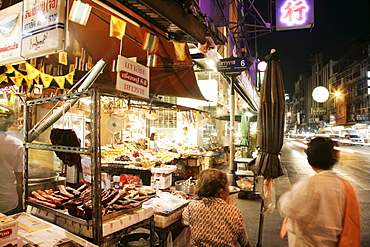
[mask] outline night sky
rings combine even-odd
[[[370,32],[370,0],[315,0],[315,24],[312,30],[308,29],[301,29],[281,31],[273,31],[272,33],[259,37],[257,41],[258,56],[261,60],[270,52],[271,48],[275,48],[280,54],[281,64],[285,87],[285,91],[289,93],[294,93],[294,82],[298,80],[300,72],[310,72],[311,67],[309,61],[310,55],[316,54],[321,52],[330,53],[340,51],[350,41],[356,37]],[[275,20],[272,24],[275,25]]]

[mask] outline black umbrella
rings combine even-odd
[[[268,184],[273,185],[273,179],[283,175],[283,172],[279,157],[279,154],[283,145],[284,129],[285,103],[283,79],[279,61],[279,54],[273,49],[269,55],[264,58],[267,60],[267,66],[264,77],[260,95],[260,102],[257,121],[257,138],[258,154],[255,163],[255,171],[256,175],[262,175]],[[259,229],[259,234],[257,246],[261,246],[263,223],[263,215],[267,215],[273,211],[275,205],[271,206],[271,202],[275,202],[274,199],[273,186],[265,187],[263,187],[268,189],[262,192],[263,200],[261,206],[260,224]],[[268,209],[264,208],[264,205],[269,205]],[[266,195],[270,195],[270,197],[266,197]]]
[[[256,167],[257,175],[262,175],[265,179],[270,178],[276,178],[284,174],[281,165],[279,157],[278,157],[283,144],[284,130],[285,106],[284,85],[279,60],[279,56],[277,52],[273,50],[272,53],[265,57],[267,61],[267,66],[264,77],[260,95],[260,102],[257,121],[257,145],[259,149],[258,155],[256,161]]]

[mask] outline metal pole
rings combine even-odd
[[[233,174],[234,174],[234,161],[235,147],[234,138],[235,118],[235,96],[234,81],[234,77],[229,77],[231,81],[230,104],[230,141],[229,148],[230,152],[229,157],[229,163],[230,173]]]
[[[264,205],[264,200],[262,199],[261,203],[260,216],[259,225],[258,238],[257,245],[255,246],[260,247],[262,246],[262,241],[263,229],[264,217],[262,213],[262,212]]]

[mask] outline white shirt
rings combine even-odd
[[[15,173],[22,172],[23,168],[23,142],[15,137],[11,136],[5,132],[0,132],[0,212],[6,212],[11,210],[17,207],[18,203],[18,196],[17,192],[16,185]]]
[[[327,170],[306,178],[293,185],[291,189],[280,197],[278,204],[282,217],[288,216],[288,223],[287,227],[289,247],[301,246],[313,246],[317,247],[324,246],[330,247],[337,246],[338,238],[342,230],[342,225],[345,207],[345,188],[343,183],[334,171]]]

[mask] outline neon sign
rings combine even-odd
[[[313,0],[276,0],[276,26],[277,30],[291,29],[300,28],[307,28],[311,27],[314,21],[313,4]]]

